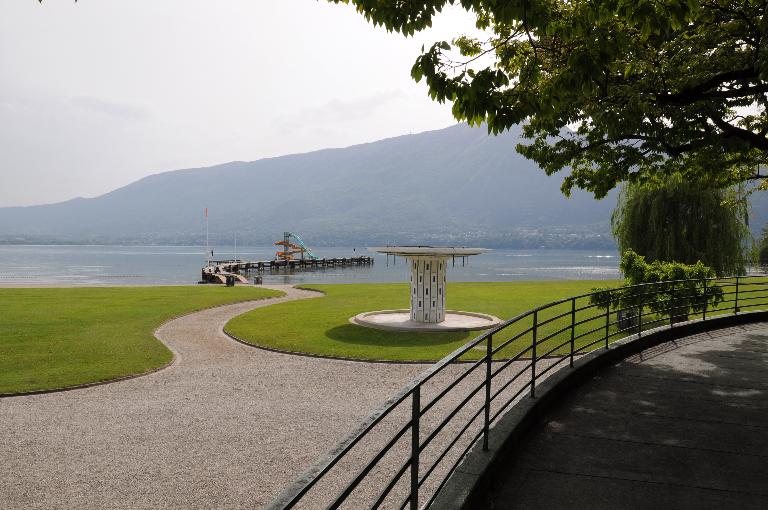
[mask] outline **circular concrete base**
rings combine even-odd
[[[403,309],[399,310],[381,310],[361,313],[349,319],[350,323],[361,326],[382,330],[420,332],[444,332],[481,330],[488,329],[501,323],[501,319],[490,315],[472,312],[458,311],[446,311],[444,321],[439,323],[423,323],[410,320],[410,310]]]

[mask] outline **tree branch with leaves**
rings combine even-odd
[[[529,142],[518,145],[518,151],[551,174],[567,170],[561,189],[567,194],[575,187],[584,188],[601,197],[623,180],[638,183],[674,173],[721,187],[764,177],[757,169],[768,162],[768,0],[589,0],[576,2],[561,0],[420,0],[328,0],[353,4],[369,21],[408,36],[425,29],[446,5],[458,5],[475,15],[476,27],[491,34],[486,40],[459,35],[451,41],[438,41],[421,54],[411,69],[412,78],[425,81],[433,100],[453,103],[453,116],[474,125],[485,123],[492,134],[522,123]]]

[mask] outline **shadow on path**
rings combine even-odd
[[[599,509],[768,508],[768,328],[764,324],[683,338],[645,351],[604,371],[574,391],[546,416],[542,424],[526,437],[494,477],[482,508],[580,508]]]

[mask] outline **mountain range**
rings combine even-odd
[[[244,162],[233,162],[209,167],[170,171],[150,176],[100,196],[38,206],[0,208],[0,243],[202,244],[205,238],[204,208],[208,207],[210,236],[213,243],[229,243],[236,233],[241,244],[265,244],[281,238],[283,230],[298,232],[311,245],[351,245],[404,243],[457,244],[480,243],[494,247],[554,247],[605,248],[614,246],[609,233],[609,218],[615,203],[615,193],[598,202],[588,192],[576,191],[570,199],[560,193],[561,176],[546,176],[535,164],[516,153],[515,146],[521,139],[519,128],[494,137],[484,129],[458,124],[448,128],[347,147]],[[768,209],[762,201],[757,221],[768,220]]]

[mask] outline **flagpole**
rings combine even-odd
[[[208,218],[208,209],[206,206],[205,211],[206,235],[206,258],[207,266],[210,266],[210,260],[209,239]]]

